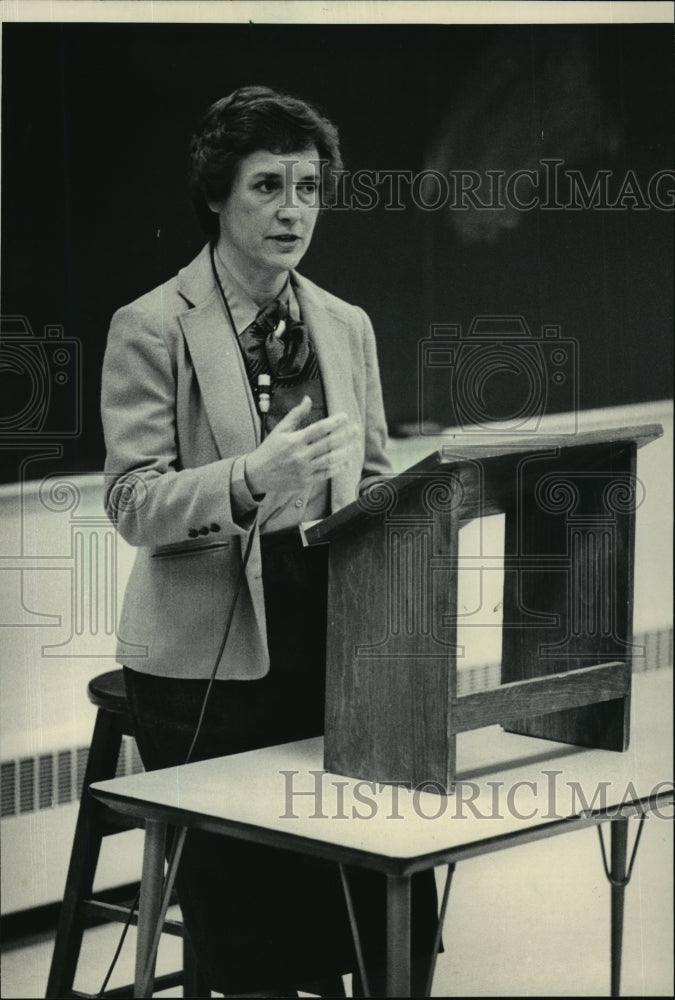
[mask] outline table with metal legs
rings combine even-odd
[[[619,996],[625,895],[646,817],[672,818],[673,788],[671,769],[672,724],[670,717],[672,673],[664,670],[635,676],[631,748],[624,753],[559,746],[492,727],[466,734],[460,745],[459,772],[454,794],[446,796],[435,791],[369,783],[324,772],[322,739],[307,740],[165,770],[112,779],[92,786],[92,793],[113,808],[145,821],[145,841],[137,952],[135,996],[151,996],[158,925],[172,870],[164,877],[167,827],[199,829],[324,858],[342,866],[348,912],[350,908],[348,868],[356,865],[384,873],[387,878],[387,996],[410,997],[411,876],[418,871],[448,864],[448,874],[440,908],[438,944],[454,867],[463,860],[596,825],[601,838],[598,865],[602,863],[611,887],[610,995]],[[608,860],[602,830],[608,825],[611,834]],[[523,791],[522,808],[516,808],[518,791]],[[354,921],[356,953],[361,951]]]

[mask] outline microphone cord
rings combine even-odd
[[[155,959],[187,832],[187,827],[176,827],[169,855],[161,903],[152,939],[148,964],[143,973],[141,995],[146,995],[153,977]],[[202,729],[206,711],[215,680],[219,664],[228,640],[238,599],[244,580],[258,519],[256,510],[250,529],[234,593],[218,651],[213,664],[194,734],[184,764],[190,763]],[[140,885],[129,911],[115,953],[96,997],[101,998],[104,994],[117,962],[140,901]],[[256,394],[261,421],[261,442],[265,439],[268,430],[267,417],[270,396],[272,391],[269,379],[265,380],[265,376],[258,376],[258,390]],[[217,287],[237,343],[239,339],[230,308],[215,266],[213,245],[211,245],[211,263]]]
[[[148,954],[148,963],[144,971],[141,986],[141,996],[147,995],[154,972],[155,960],[179,864],[181,858],[187,831],[187,827],[176,827],[168,862],[160,908],[158,913],[151,945]],[[208,703],[215,679],[221,656],[224,651],[230,632],[237,601],[242,587],[251,550],[257,519],[256,513],[249,535],[233,598],[231,602],[228,617],[219,648],[213,666],[202,704],[198,723],[188,752],[184,764],[190,763],[194,751],[202,728]]]
[[[245,550],[227,620],[202,703],[198,720],[190,747],[183,764],[190,763],[202,729],[206,711],[215,680],[218,667],[229,637],[238,598],[241,591],[252,547],[257,521],[257,512],[250,529]],[[143,990],[142,995],[147,991],[156,953],[163,927],[187,831],[185,827],[176,828],[168,860],[168,864],[161,904],[153,936],[149,967],[144,970]],[[128,912],[117,947],[100,989],[95,996],[99,998],[103,996],[116,965],[129,929],[132,923],[140,902],[140,885]]]

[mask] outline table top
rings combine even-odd
[[[626,753],[584,749],[504,732],[498,725],[462,734],[458,737],[458,771],[454,794],[372,783],[328,773],[323,770],[323,739],[311,739],[167,769],[121,777],[91,785],[93,794],[115,809],[133,816],[208,830],[396,874],[402,874],[562,833],[616,815],[619,807],[624,816],[649,811],[664,818],[672,816],[672,671],[664,669],[633,676],[631,744]]]

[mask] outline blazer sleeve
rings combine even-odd
[[[388,437],[388,433],[384,409],[375,337],[371,321],[365,312],[357,307],[363,323],[363,347],[366,377],[365,406],[365,451],[362,478],[392,474],[392,467],[385,450]]]
[[[119,310],[112,319],[103,365],[101,403],[102,419],[107,453],[105,467],[105,502],[108,515],[128,543],[134,546],[157,546],[178,543],[212,531],[228,534],[245,534],[253,519],[253,510],[238,516],[231,502],[233,468],[238,456],[221,459],[193,468],[183,468],[178,450],[176,428],[176,364],[155,319],[137,303]]]

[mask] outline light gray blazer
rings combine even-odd
[[[248,531],[234,520],[230,498],[231,469],[236,457],[252,451],[260,442],[260,423],[238,345],[226,319],[212,273],[208,246],[174,278],[114,313],[103,366],[102,415],[106,444],[106,510],[124,539],[139,549],[128,582],[118,628],[118,660],[141,671],[175,677],[208,677],[217,654],[241,564]],[[351,466],[331,480],[331,507],[333,512],[355,499],[361,476],[391,471],[385,454],[386,430],[374,336],[369,319],[361,309],[336,298],[294,272],[296,291],[302,314],[311,330],[323,381],[328,414],[343,411],[362,429]],[[253,680],[269,670],[259,538],[256,530],[243,588],[238,599],[231,632],[217,677]],[[138,647],[136,656],[129,656],[130,643]]]

